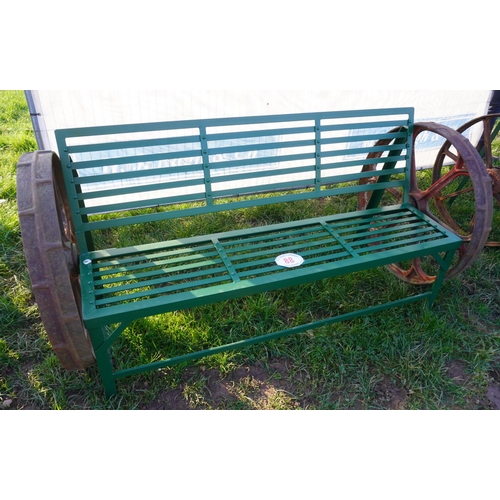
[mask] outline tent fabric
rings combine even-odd
[[[326,111],[396,107],[415,107],[415,121],[433,121],[456,128],[475,117],[486,114],[492,91],[488,90],[264,90],[162,90],[155,91],[121,90],[28,90],[26,94],[32,115],[39,148],[57,151],[54,129],[65,128],[205,118],[213,118]],[[417,169],[432,166],[435,155],[443,141],[428,133],[421,133],[416,144]],[[481,127],[475,127],[466,134],[473,144],[477,143],[482,133]]]

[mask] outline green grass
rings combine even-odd
[[[445,284],[431,312],[420,303],[251,347],[245,350],[219,354],[186,366],[178,366],[120,380],[118,396],[105,400],[96,367],[80,372],[69,372],[62,369],[50,346],[33,299],[22,247],[15,196],[15,168],[21,153],[36,149],[28,112],[22,91],[0,91],[0,407],[7,409],[133,409],[141,408],[226,409],[491,409],[487,389],[498,386],[500,367],[500,250],[486,248],[471,268]],[[169,355],[245,338],[252,334],[279,329],[356,308],[404,296],[413,287],[398,280],[383,268],[335,279],[138,321],[125,331],[118,344],[117,362],[120,367],[157,360]],[[296,217],[298,212],[312,214],[318,205],[304,202],[287,208],[272,206],[257,208],[225,219],[222,213],[207,222],[212,228],[224,223],[234,228],[255,219],[277,222]],[[192,218],[175,227],[176,234],[206,230],[207,220]],[[126,241],[155,239],[143,229],[139,236],[124,230],[119,239]],[[337,200],[323,203],[321,209],[333,212],[339,209],[338,203],[354,204],[355,200]],[[165,235],[173,228],[164,227]],[[102,236],[107,243],[109,233]]]

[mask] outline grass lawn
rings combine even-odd
[[[245,350],[219,354],[186,366],[179,366],[120,380],[118,395],[106,401],[96,367],[83,372],[69,372],[62,369],[50,346],[33,299],[21,241],[16,202],[15,168],[21,153],[37,149],[23,91],[0,91],[0,408],[7,409],[491,409],[500,407],[500,248],[485,248],[471,268],[445,283],[432,310],[427,311],[423,302],[252,347]],[[402,297],[410,287],[382,268],[309,285],[138,321],[125,331],[120,343],[119,364],[142,363],[160,359],[167,352],[188,348],[201,349],[213,344],[242,339],[250,333],[272,331],[328,316],[331,310],[342,311]],[[264,207],[242,216],[275,220],[283,215],[278,207]],[[499,207],[496,203],[494,229],[500,241]],[[500,138],[492,150],[498,157],[500,150]],[[299,210],[315,210],[313,206],[302,205]]]

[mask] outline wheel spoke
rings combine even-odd
[[[436,198],[442,201],[450,199],[453,199],[459,196],[464,194],[473,192],[474,188],[470,187],[465,189],[459,190],[449,194],[436,196]]]
[[[430,284],[434,282],[436,276],[430,276],[422,269],[421,262],[419,258],[413,259],[409,269],[404,271],[399,265],[394,264],[387,266],[388,270],[393,274],[404,281],[410,283],[419,285],[426,284]]]
[[[459,157],[456,154],[452,153],[448,148],[444,153],[445,155],[451,159],[456,163],[459,161]]]
[[[441,191],[452,182],[459,176],[463,175],[464,169],[456,166],[443,176],[436,181],[426,190],[415,193],[411,193],[416,199],[428,202],[432,198],[438,196]]]

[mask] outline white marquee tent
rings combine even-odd
[[[26,90],[26,96],[32,117],[39,148],[57,151],[54,130],[64,128],[190,119],[308,112],[410,106],[415,108],[415,121],[433,121],[456,128],[473,118],[487,113],[488,105],[492,94],[490,90],[263,90],[101,90]],[[416,149],[417,168],[432,166],[436,153],[442,142],[439,136],[423,132],[418,138]],[[477,143],[482,132],[481,127],[475,127],[466,134],[473,144]]]

